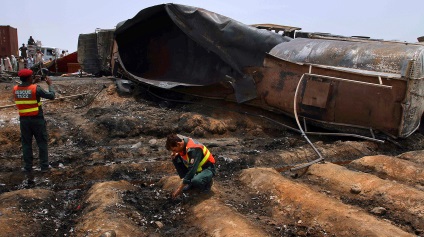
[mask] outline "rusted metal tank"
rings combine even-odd
[[[82,70],[88,73],[95,74],[95,75],[100,73],[100,61],[98,53],[97,44],[97,34],[95,33],[91,33],[89,34],[80,34],[78,40],[78,62],[81,66]]]
[[[112,51],[114,40],[114,29],[101,29],[96,32],[97,34],[97,46],[100,63],[100,70],[103,76],[104,75],[111,75],[111,59]]]
[[[372,136],[373,130],[382,132],[393,137],[407,137],[418,128],[424,109],[424,76],[423,71],[424,47],[420,45],[388,42],[351,41],[306,39],[296,39],[289,42],[280,44],[272,49],[264,62],[264,67],[260,72],[260,78],[256,76],[258,94],[265,105],[276,108],[292,115],[297,115],[308,120],[344,130],[369,130]]]
[[[106,29],[98,29],[96,32],[87,34],[80,34],[78,41],[78,63],[80,64],[83,71],[99,76],[104,75],[111,75],[111,60],[112,50],[114,39],[114,30]]]
[[[295,62],[307,63],[325,65],[365,70],[370,71],[392,73],[404,76],[410,60],[415,60],[415,64],[422,64],[422,45],[411,43],[405,43],[386,41],[358,40],[332,40],[312,39],[298,38],[284,44],[280,44],[271,50],[270,54],[282,59]],[[413,75],[414,79],[423,77],[423,68],[417,68],[416,73],[422,73],[418,75]]]

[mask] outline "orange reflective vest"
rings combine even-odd
[[[197,172],[201,172],[203,168],[202,168],[204,164],[208,161],[212,163],[213,165],[215,162],[215,160],[213,156],[207,148],[207,147],[200,143],[190,138],[188,138],[188,141],[186,145],[186,150],[185,154],[182,152],[179,153],[182,158],[184,165],[187,167],[195,161],[188,157],[188,150],[191,148],[201,148],[203,152],[203,158],[199,164],[197,171]]]
[[[37,101],[36,94],[36,90],[37,86],[36,84],[32,84],[28,86],[14,86],[14,95],[15,103],[19,111],[19,115],[22,116],[37,116],[39,111],[39,107],[43,103]]]

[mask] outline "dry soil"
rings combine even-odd
[[[21,172],[22,163],[18,114],[13,104],[11,92],[18,79],[13,77],[0,83],[0,232],[1,236],[127,236],[424,236],[424,137],[418,132],[408,138],[391,142],[379,143],[346,137],[310,136],[311,141],[324,157],[324,161],[306,168],[293,171],[293,167],[317,159],[317,155],[299,134],[286,129],[282,124],[295,126],[291,118],[228,102],[196,98],[167,91],[138,86],[130,93],[118,92],[113,78],[70,78],[52,77],[58,99],[43,103],[49,136],[49,159],[53,170],[49,173],[39,173],[36,145],[34,141],[35,171],[30,175]],[[209,147],[217,160],[217,172],[211,192],[205,194],[192,189],[173,201],[169,194],[180,184],[164,145],[166,135],[173,132],[196,138]]]

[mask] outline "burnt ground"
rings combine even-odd
[[[391,142],[379,143],[346,137],[309,136],[326,161],[298,171],[289,171],[296,165],[316,159],[317,155],[299,134],[285,128],[282,124],[295,127],[294,121],[284,116],[228,102],[195,98],[166,91],[137,86],[131,93],[118,92],[113,78],[70,78],[52,77],[58,99],[43,104],[49,135],[49,157],[53,170],[47,175],[36,170],[31,176],[21,172],[22,163],[18,114],[13,106],[0,109],[0,230],[0,236],[101,236],[114,236],[167,236],[365,236],[406,236],[423,235],[424,231],[424,151],[424,137],[419,133]],[[164,145],[165,136],[172,132],[194,137],[209,147],[217,159],[217,175],[211,192],[206,194],[191,190],[175,200],[170,199],[170,193],[179,183]],[[0,83],[0,107],[13,104],[11,92],[17,78]]]

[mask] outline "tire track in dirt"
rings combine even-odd
[[[413,162],[396,158],[390,156],[379,155],[375,156],[367,156],[360,159],[356,160],[349,164],[349,166],[355,169],[366,172],[370,171],[381,177],[408,183],[412,185],[424,185],[424,169],[417,164]]]
[[[276,196],[275,201],[283,211],[288,208],[295,210],[302,222],[306,222],[310,226],[318,225],[325,229],[328,233],[338,236],[415,236],[393,225],[368,214],[359,208],[347,205],[337,200],[328,197],[311,189],[307,185],[295,182],[281,176],[278,172],[273,169],[265,168],[252,168],[241,171],[240,180],[248,187],[255,191],[267,193]],[[279,214],[275,213],[274,218],[278,218]],[[293,216],[294,220],[297,217]]]
[[[424,151],[420,150],[416,151],[412,151],[404,153],[398,156],[397,157],[397,158],[407,160],[413,162],[422,166],[424,166]]]
[[[311,166],[308,170],[307,175],[307,179],[317,186],[350,200],[349,203],[365,203],[370,207],[384,207],[386,212],[383,216],[397,222],[400,225],[399,220],[403,222],[404,228],[412,232],[422,229],[424,229],[424,224],[423,220],[424,214],[424,192],[403,184],[388,180],[384,180],[374,175],[350,170],[344,167],[330,163],[324,164],[316,164]]]

